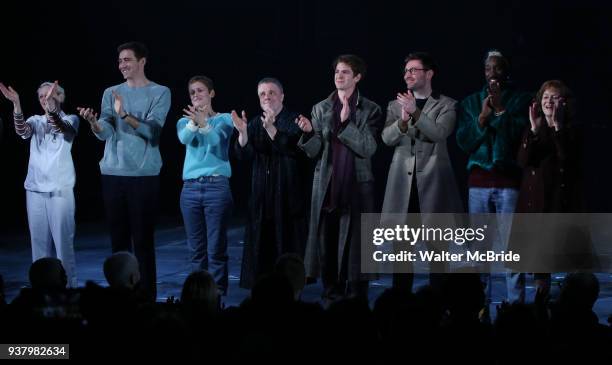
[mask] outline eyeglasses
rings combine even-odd
[[[403,73],[415,74],[417,70],[418,71],[427,71],[430,69],[424,68],[416,68],[412,67],[414,68],[405,69],[404,68]]]

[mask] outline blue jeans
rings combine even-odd
[[[496,242],[491,242],[493,247],[501,247],[506,248],[509,237],[512,224],[512,218],[509,213],[514,213],[519,193],[518,189],[506,188],[481,188],[473,187],[469,189],[469,213],[508,213],[503,215],[498,216],[497,223],[498,232],[495,238]],[[525,289],[525,279],[524,274],[516,273],[506,273],[507,299],[509,302],[524,301]],[[485,296],[488,302],[491,298],[492,286],[491,275],[487,273],[484,277],[486,285],[485,292]]]
[[[185,180],[181,195],[180,202],[187,238],[187,243],[190,253],[191,270],[206,270],[212,275],[221,293],[225,295],[228,285],[227,227],[230,212],[233,202],[228,178],[224,176],[205,176],[195,179]]]

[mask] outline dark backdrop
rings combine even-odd
[[[245,109],[250,116],[259,111],[255,83],[264,76],[277,76],[285,85],[285,105],[302,113],[309,113],[313,104],[327,96],[333,88],[331,62],[338,53],[360,54],[368,63],[368,73],[359,87],[364,94],[384,107],[405,85],[401,76],[404,56],[413,50],[430,51],[439,62],[441,70],[434,80],[434,89],[460,100],[483,86],[483,55],[489,48],[497,48],[509,56],[513,65],[513,78],[521,88],[534,91],[547,79],[563,79],[578,96],[581,120],[586,123],[588,140],[585,160],[587,199],[591,211],[611,211],[609,155],[611,111],[610,67],[612,63],[610,40],[611,6],[602,1],[406,2],[364,1],[209,1],[133,2],[109,0],[74,2],[4,1],[1,6],[2,30],[0,80],[19,91],[26,116],[40,111],[35,92],[41,81],[59,80],[67,92],[65,111],[72,113],[77,106],[94,106],[98,111],[103,89],[123,81],[116,67],[116,46],[126,41],[141,40],[151,49],[146,71],[149,79],[172,88],[172,104],[162,136],[161,149],[163,159],[161,216],[180,223],[179,199],[184,149],[176,139],[175,124],[188,100],[185,83],[194,74],[204,74],[214,79],[217,93],[214,102],[215,110]],[[29,143],[19,140],[12,127],[10,102],[0,99],[0,116],[5,120],[0,149],[2,160],[0,231],[5,232],[23,232],[27,229],[23,183],[27,170]],[[98,162],[105,146],[93,136],[85,121],[72,148],[77,175],[76,195],[78,222],[101,221],[104,217],[100,188]],[[232,184],[238,216],[243,215],[247,196],[248,174],[246,165],[234,164]],[[391,150],[381,146],[376,156],[377,195],[382,199]],[[465,193],[465,158],[451,138],[449,142],[460,185]]]

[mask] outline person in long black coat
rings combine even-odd
[[[305,244],[307,236],[306,207],[303,183],[303,171],[299,170],[301,152],[296,146],[302,132],[294,122],[299,114],[290,111],[282,105],[284,97],[282,84],[275,78],[264,78],[259,82],[257,91],[263,112],[247,122],[244,110],[240,116],[233,111],[232,115],[235,127],[240,133],[233,146],[237,159],[252,160],[252,177],[248,213],[248,220],[245,235],[240,282],[242,288],[251,288],[259,277],[273,271],[277,258],[284,253],[296,253],[303,258]]]
[[[583,139],[581,126],[575,121],[575,101],[571,90],[560,80],[550,80],[543,83],[530,107],[530,125],[524,129],[516,161],[523,170],[521,186],[516,209],[516,213],[579,213],[585,211],[581,168],[583,148]],[[509,296],[520,302],[525,302],[525,274],[518,273],[513,287],[508,286]],[[550,291],[551,273],[534,273],[535,288],[545,294]],[[533,248],[528,250],[529,258],[537,262],[543,259],[546,248],[540,248],[540,252]],[[559,223],[557,229],[570,233],[569,227],[562,228],[563,224]],[[516,244],[517,240],[512,240],[510,249],[519,249]]]

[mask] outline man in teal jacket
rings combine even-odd
[[[470,213],[510,213],[499,217],[498,226],[499,239],[503,248],[508,238],[511,222],[510,214],[514,212],[520,187],[521,171],[515,161],[522,132],[528,123],[528,108],[532,95],[516,90],[509,81],[509,62],[499,51],[489,51],[485,60],[485,74],[487,85],[480,91],[469,96],[461,102],[456,136],[458,144],[469,156],[468,166],[469,176],[468,182],[469,192],[468,207]],[[507,281],[509,301],[516,301],[515,294],[520,283],[515,280],[519,276],[511,275]],[[486,295],[488,300],[491,295],[491,281],[488,275]]]

